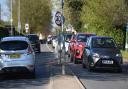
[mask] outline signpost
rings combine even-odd
[[[59,26],[61,26],[61,28],[63,36],[63,48],[61,49],[63,49],[61,53],[60,51],[60,62],[62,62],[62,74],[65,75],[65,66],[64,62],[65,58],[65,48],[64,35],[64,20],[65,20],[63,15],[64,13],[64,9],[63,11],[64,7],[63,9],[64,5],[64,0],[61,0],[62,12],[57,11],[55,15],[55,23]],[[61,61],[62,59],[63,56],[63,62]],[[59,44],[59,46],[60,46],[60,45]]]

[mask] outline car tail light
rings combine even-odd
[[[27,54],[28,52],[28,54],[32,54],[33,51],[32,50],[29,46],[28,48]]]

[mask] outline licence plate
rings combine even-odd
[[[13,54],[9,55],[10,59],[19,58],[20,58],[20,54]]]
[[[113,61],[111,60],[112,61],[108,60],[102,60],[102,63],[105,64],[113,64]]]

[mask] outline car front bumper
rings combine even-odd
[[[121,67],[121,63],[114,59],[101,59],[103,58],[99,59],[96,63],[91,63],[90,66],[96,69],[103,69],[114,70],[122,68]],[[106,61],[106,64],[102,62],[104,61],[102,60],[112,61],[112,63],[107,63]]]

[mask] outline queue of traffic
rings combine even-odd
[[[70,62],[72,62],[76,64],[81,63],[83,67],[83,68],[87,68],[89,72],[90,71],[97,70],[97,69],[104,70],[112,70],[117,72],[121,72],[122,70],[121,65],[123,62],[122,53],[121,55],[120,49],[112,37],[100,36],[96,36],[96,34],[88,33],[78,33],[74,34],[68,33],[69,34],[64,34],[64,39],[62,35],[57,36],[53,39],[51,41],[53,48],[58,51],[59,50],[63,50],[63,40],[64,40],[65,48],[65,54],[69,55],[68,56],[68,60],[69,58]]]

